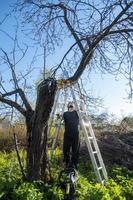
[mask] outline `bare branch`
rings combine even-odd
[[[58,66],[54,71],[52,75],[53,76],[55,76],[56,71],[60,68],[63,63],[64,60],[69,53],[70,51],[71,53],[72,48],[76,45],[78,44],[76,43],[74,43],[65,54],[62,59]]]
[[[26,117],[26,110],[19,105],[19,104],[14,101],[7,99],[3,98],[5,97],[0,96],[0,102],[7,104],[12,107],[13,107],[17,110],[23,115]]]
[[[20,168],[22,174],[23,180],[27,180],[26,175],[24,171],[24,168],[19,154],[18,144],[16,135],[14,132],[14,138],[15,148],[18,160]]]
[[[15,90],[4,94],[3,93],[2,97],[11,96],[11,95],[19,93],[20,96],[27,110],[28,111],[32,111],[32,109],[24,93],[22,89],[19,88]]]
[[[71,82],[74,82],[79,79],[84,70],[86,66],[89,62],[91,60],[92,54],[97,45],[99,44],[101,40],[109,34],[109,32],[111,29],[117,22],[125,13],[133,4],[133,1],[128,5],[121,11],[110,25],[103,31],[102,32],[94,41],[91,46],[91,48],[89,48],[83,56],[83,57],[79,66],[77,70],[71,78],[69,78],[70,83]]]
[[[88,49],[90,50],[86,52],[82,58],[79,66],[78,67],[78,68],[74,74],[73,76],[68,79],[68,83],[70,80],[70,83],[73,83],[77,81],[80,77],[85,69],[87,65],[91,59],[93,54],[93,47],[92,49]]]
[[[10,96],[14,94],[17,94],[19,91],[19,89],[16,89],[16,90],[9,92],[4,93],[6,94],[2,94],[2,97]]]
[[[4,54],[6,58],[7,62],[8,63],[10,68],[12,72],[12,75],[15,86],[15,90],[17,88],[19,88],[17,79],[16,74],[14,69],[14,65],[11,63],[9,58],[6,52],[1,48],[0,49]]]
[[[67,17],[67,9],[63,4],[59,4],[59,6],[62,10],[63,8],[64,14],[64,19],[67,26],[71,33],[75,39],[83,55],[85,52],[85,51],[82,44],[80,39],[76,33],[76,32],[72,26],[71,25]]]
[[[128,28],[130,29],[122,29],[111,31],[108,33],[111,34],[124,33],[129,34],[131,32],[132,34],[133,30],[132,28]]]

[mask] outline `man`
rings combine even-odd
[[[71,102],[69,102],[68,105],[68,111],[66,112],[64,112],[63,117],[65,125],[64,139],[63,144],[63,148],[64,160],[66,164],[66,167],[69,163],[69,162],[76,167],[78,160],[79,142],[79,118],[77,112],[75,110],[75,105]],[[72,150],[72,156],[70,161],[70,159],[70,150]]]

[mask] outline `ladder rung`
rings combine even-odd
[[[88,139],[91,140],[94,138],[92,136],[88,136]]]
[[[99,170],[103,169],[102,168],[101,165],[98,169]]]
[[[84,125],[89,127],[90,125],[90,123],[88,123],[84,122]]]
[[[105,185],[105,181],[103,179],[102,182],[101,182],[104,187]]]
[[[81,114],[86,114],[86,112],[81,110],[80,111]]]
[[[97,154],[97,151],[93,151],[93,154]]]

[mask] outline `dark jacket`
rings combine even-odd
[[[79,132],[79,117],[76,111],[71,111],[73,112],[68,111],[66,112],[64,112],[63,117],[65,124],[65,134],[73,136],[78,134]]]

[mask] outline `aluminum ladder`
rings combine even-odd
[[[68,96],[66,89],[64,89],[64,93],[65,91],[63,101],[61,104],[60,102],[61,110],[60,112],[57,110],[59,98],[61,95],[61,91],[59,90],[57,90],[55,98],[55,100],[52,111],[50,117],[50,119],[48,129],[48,134],[50,137],[50,133],[51,131],[53,126],[56,113],[56,111],[59,112],[60,116],[60,118],[58,119],[56,119],[56,125],[54,126],[55,130],[54,131],[54,135],[53,133],[54,137],[51,139],[53,140],[52,143],[52,147],[51,147],[53,151],[55,149],[59,134],[62,124],[62,117],[65,110],[67,98]]]
[[[74,90],[73,91],[73,86],[70,87],[72,96],[75,103],[76,109],[77,112],[80,120],[81,128],[82,128],[85,139],[86,144],[90,155],[91,160],[93,165],[94,171],[97,177],[97,179],[103,186],[105,182],[105,180],[108,180],[108,178],[105,166],[99,149],[95,135],[90,121],[89,118],[85,112],[85,110],[83,110],[83,115],[82,112],[81,113],[80,108],[77,102],[76,96]]]
[[[48,135],[50,135],[50,133],[54,119],[55,114],[58,101],[60,94],[60,90],[57,90],[55,97],[54,103],[51,114],[50,115],[50,120],[48,126]]]
[[[64,103],[61,105],[63,105],[62,110],[60,114],[61,115],[60,120],[59,118],[55,131],[55,133],[54,136],[55,134],[52,145],[52,150],[54,150],[55,149],[59,134],[60,128],[61,130],[62,121],[62,117],[65,110],[67,98],[67,92],[65,89],[64,99]]]

